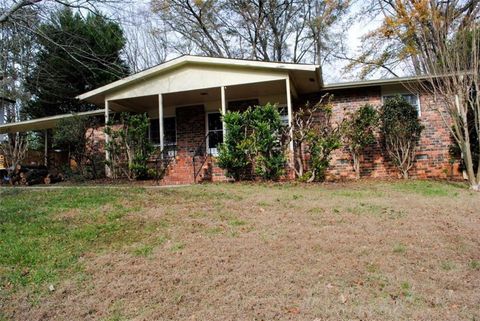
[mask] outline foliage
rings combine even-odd
[[[473,22],[478,21],[478,14],[479,8],[477,0],[454,1],[417,1],[403,0],[389,1],[387,10],[383,1],[371,0],[364,2],[363,10],[359,16],[363,19],[383,19],[376,29],[364,35],[362,50],[358,56],[350,59],[351,63],[347,69],[351,70],[360,66],[360,77],[364,78],[373,74],[380,69],[391,75],[397,76],[397,70],[408,68],[415,74],[432,74],[431,69],[433,61],[441,60],[444,52],[438,48],[448,43],[459,30],[463,29],[468,30]],[[431,61],[426,63],[424,57]]]
[[[406,99],[399,95],[387,100],[382,107],[381,114],[381,131],[383,135],[386,150],[390,158],[401,173],[403,178],[408,178],[408,172],[414,164],[415,153],[423,127],[418,118],[418,114],[416,108],[409,103]]]
[[[92,104],[78,102],[75,97],[80,94],[116,80],[127,75],[128,69],[120,57],[120,53],[124,46],[125,42],[121,28],[115,23],[99,14],[89,14],[85,17],[68,8],[54,13],[49,21],[39,26],[37,32],[40,34],[37,38],[40,48],[33,63],[34,67],[27,80],[27,87],[33,95],[29,104],[24,108],[23,112],[33,118],[48,116],[59,114],[89,110],[95,108]]]
[[[284,126],[276,105],[267,104],[264,106],[258,106],[255,108],[250,108],[246,111],[246,115],[251,131],[250,137],[251,141],[250,148],[254,157],[255,174],[264,179],[278,179],[284,173],[285,163],[285,146],[282,141],[282,138]]]
[[[320,110],[322,114],[319,123],[314,126],[312,131],[308,134],[307,139],[308,150],[310,155],[310,169],[308,173],[309,179],[306,181],[321,181],[325,179],[325,173],[329,166],[332,152],[341,147],[341,125],[333,126],[331,118],[333,113],[331,104],[327,104],[322,106]]]
[[[352,157],[354,164],[354,168],[357,178],[360,178],[360,158],[365,148],[376,142],[375,133],[379,119],[377,110],[372,106],[367,103],[354,112],[347,113],[346,118],[342,127],[342,136],[344,144],[348,149]]]
[[[372,0],[367,2],[369,4],[368,11],[383,15],[383,24],[365,37],[364,50],[360,57],[353,59],[353,65],[363,64],[363,77],[380,68],[395,74],[395,70],[410,70],[411,74],[425,76],[421,81],[409,83],[408,86],[433,98],[429,107],[437,111],[451,131],[453,137],[460,149],[466,176],[472,189],[480,192],[480,156],[475,147],[475,141],[470,141],[471,129],[476,132],[477,137],[480,133],[480,98],[478,93],[480,86],[480,35],[478,15],[480,11],[479,0],[449,1],[418,1],[400,0],[388,2],[388,10],[385,10],[383,1]],[[473,120],[473,127],[468,123]],[[470,120],[470,115],[475,115]]]
[[[293,119],[292,137],[295,147],[293,168],[297,176],[300,180],[310,182],[317,181],[321,181],[325,179],[325,173],[329,166],[332,152],[341,147],[341,124],[333,125],[332,120],[333,110],[330,102],[331,96],[325,95],[316,104],[312,106],[308,103],[294,114]],[[323,102],[326,97],[328,102]]]
[[[110,154],[110,160],[106,163],[111,168],[114,179],[125,175],[129,180],[138,179],[144,179],[148,177],[148,170],[147,163],[154,150],[153,146],[148,138],[149,119],[146,113],[142,114],[136,114],[122,113],[120,116],[120,125],[114,125],[112,121],[105,127],[105,132],[110,138],[106,145],[106,149]]]
[[[284,173],[285,161],[285,146],[283,138],[284,127],[277,106],[270,104],[262,106],[249,107],[245,112],[228,112],[224,115],[223,119],[226,125],[226,135],[224,144],[220,147],[219,162],[220,167],[226,169],[229,175],[236,179],[243,179],[251,177],[255,175],[267,180],[273,180],[277,179]]]
[[[219,166],[227,170],[229,175],[236,180],[240,180],[249,178],[251,166],[249,148],[247,138],[247,131],[246,114],[239,112],[233,112],[229,111],[223,116],[226,132],[224,143],[220,145],[218,160]]]
[[[73,117],[60,120],[54,132],[53,137],[55,147],[67,151],[70,159],[74,160],[77,165],[78,173],[84,178],[96,179],[99,175],[103,164],[98,146],[94,139],[95,131],[99,125],[94,117],[80,116],[75,116]]]

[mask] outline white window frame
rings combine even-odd
[[[212,111],[208,112],[205,112],[205,123],[206,131],[205,136],[209,135],[210,132],[222,132],[223,134],[223,122],[222,124],[222,128],[218,130],[210,130],[209,127],[208,119],[208,115],[213,114],[222,114],[220,111]],[[218,156],[219,153],[218,148],[210,148],[209,145],[209,140],[207,137],[206,142],[206,152],[207,154],[211,154],[213,156]],[[225,137],[222,138],[225,139]]]
[[[417,109],[419,119],[422,115],[422,110],[421,105],[420,96],[421,95],[410,92],[394,92],[390,93],[383,93],[382,96],[382,106],[385,102],[385,98],[389,97],[389,98],[393,97],[397,95],[401,95],[402,97],[407,95],[411,96],[415,96],[417,99],[417,106],[413,106]]]

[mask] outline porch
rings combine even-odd
[[[225,134],[225,127],[222,121],[222,115],[228,111],[242,111],[251,106],[262,105],[269,103],[277,105],[280,113],[285,124],[290,124],[292,116],[292,100],[294,96],[288,79],[278,80],[217,87],[126,98],[105,100],[105,115],[107,123],[113,113],[125,112],[146,113],[150,119],[149,134],[150,140],[160,151],[161,162],[167,167],[163,176],[162,183],[167,184],[180,184],[205,181],[219,181],[226,180],[224,173],[216,164],[215,158],[218,154],[218,147],[223,142]],[[107,161],[109,156],[107,152]]]

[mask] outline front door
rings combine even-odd
[[[216,156],[218,155],[218,149],[220,144],[223,143],[223,124],[221,116],[221,113],[217,112],[212,113],[207,113],[207,132],[208,136],[207,143],[207,153]]]

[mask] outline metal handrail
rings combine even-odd
[[[206,147],[207,139],[209,138],[210,132],[204,136],[204,137],[201,143],[197,147],[194,152],[192,158],[194,182],[195,183],[197,182],[197,178],[201,171],[206,161],[208,156],[206,152]],[[204,156],[204,157],[198,170],[198,172],[196,168],[196,157],[198,157],[199,156]]]
[[[175,146],[173,149],[167,149],[164,147],[160,152],[158,156],[155,159],[156,181],[157,186],[159,183],[160,177],[163,177],[168,168],[168,167],[177,154],[177,150]],[[163,164],[162,165],[161,171],[162,171],[160,175],[159,173],[159,163]],[[169,152],[173,150],[175,155],[171,156],[170,157]]]

